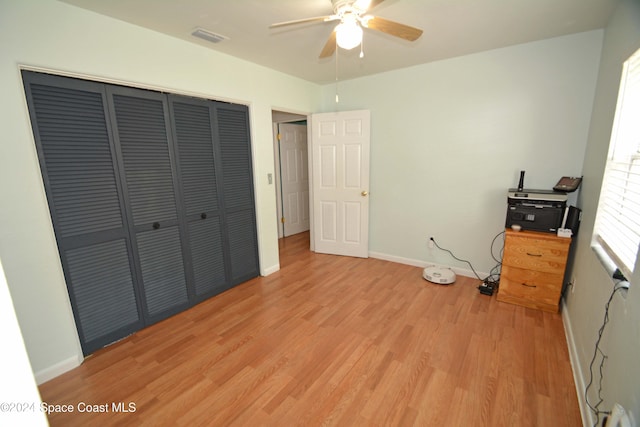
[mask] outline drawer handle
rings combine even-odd
[[[536,288],[538,286],[534,285],[530,285],[525,283],[522,283],[523,286],[532,288]]]
[[[540,257],[543,255],[541,254],[536,254],[528,253],[527,251],[527,255],[530,256],[536,257]]]

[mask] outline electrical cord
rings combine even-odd
[[[476,271],[470,261],[463,259],[459,258],[453,254],[453,252],[448,249],[441,247],[436,241],[434,237],[430,237],[430,239],[438,249],[448,253],[455,259],[459,261],[468,264],[477,279],[489,285],[493,285],[497,286],[499,279],[499,270],[501,266],[502,250],[503,252],[504,244],[500,252],[500,260],[496,259],[496,258],[493,252],[493,247],[497,238],[506,233],[502,231],[493,238],[490,249],[492,258],[497,262],[497,265],[492,268],[489,275],[485,278],[480,277],[480,276]],[[497,276],[497,280],[493,278]]]
[[[598,407],[602,404],[604,400],[602,396],[602,385],[604,364],[607,356],[600,347],[600,343],[606,326],[609,321],[609,307],[615,294],[622,289],[627,289],[627,286],[619,285],[627,280],[618,280],[615,284],[606,304],[605,305],[605,312],[602,325],[598,331],[598,338],[597,338],[592,359],[589,366],[590,377],[584,393],[586,403],[596,417],[594,427],[598,425],[602,414],[607,415],[611,413],[608,411],[601,411]],[[594,374],[593,369],[598,353],[602,356],[599,367],[599,372],[600,378],[598,382],[598,390],[597,392],[598,402],[594,405],[590,402],[588,394],[589,390],[592,386],[594,381]]]
[[[438,249],[444,251],[448,253],[455,259],[461,262],[467,263],[466,264],[470,267],[474,274],[479,280],[483,280],[478,274],[471,263],[467,260],[462,259],[455,256],[449,249],[443,248],[439,246],[435,239],[431,236],[430,239]]]
[[[497,287],[499,283],[500,276],[504,249],[504,243],[505,231],[502,231],[495,236],[492,241],[491,245],[490,250],[492,257],[497,264],[491,269],[488,277],[484,279],[484,282],[492,286]],[[501,236],[503,237],[502,244],[499,255],[499,258],[496,258],[493,251],[495,242]]]

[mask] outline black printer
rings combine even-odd
[[[519,225],[522,230],[529,230],[556,233],[557,229],[561,227],[566,206],[567,198],[566,193],[549,190],[538,190],[518,189],[512,188],[508,190],[508,201],[506,220],[506,227],[510,227],[513,225]]]

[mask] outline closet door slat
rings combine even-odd
[[[135,225],[140,226],[160,221],[177,219],[177,213],[173,183],[173,175],[169,152],[164,113],[164,106],[161,99],[150,99],[114,94],[113,99],[117,129],[125,170],[129,200]]]
[[[89,343],[97,341],[102,337],[109,336],[113,331],[126,330],[127,326],[136,323],[139,319],[137,311],[131,270],[129,266],[127,249],[124,240],[118,240],[69,250],[66,254],[69,274],[78,306],[78,316],[83,329],[82,341]],[[125,335],[111,338],[118,339]]]
[[[246,107],[221,104],[216,108],[218,127],[218,136],[221,155],[224,184],[224,194],[225,206],[227,210],[240,208],[244,209],[252,208],[254,204],[253,187],[253,179],[251,161],[251,150],[248,125],[248,114]]]
[[[222,233],[219,218],[208,218],[203,221],[194,221],[189,223],[189,237],[193,263],[196,296],[208,296],[217,294],[231,287],[225,273],[224,255],[222,249]]]
[[[66,237],[118,228],[123,225],[114,172],[110,143],[105,121],[102,94],[85,91],[39,85],[31,85],[31,92],[37,118],[42,151],[58,220],[58,228],[62,237]]]
[[[234,282],[239,283],[243,282],[258,275],[258,268],[257,245],[255,234],[255,221],[253,212],[249,209],[232,212],[228,217],[227,222],[227,231],[229,235],[231,267]]]
[[[140,262],[148,312],[151,317],[173,310],[177,307],[187,303],[187,293],[180,239],[177,226],[163,229],[154,230],[138,233],[137,239],[140,256]]]

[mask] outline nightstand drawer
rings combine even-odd
[[[557,311],[562,287],[563,276],[562,271],[558,274],[529,270],[503,265],[502,269],[499,289],[497,297],[499,301],[509,302],[550,311]]]
[[[503,257],[503,265],[557,274],[563,274],[569,249],[570,239],[565,240],[523,237],[511,235],[507,235]]]

